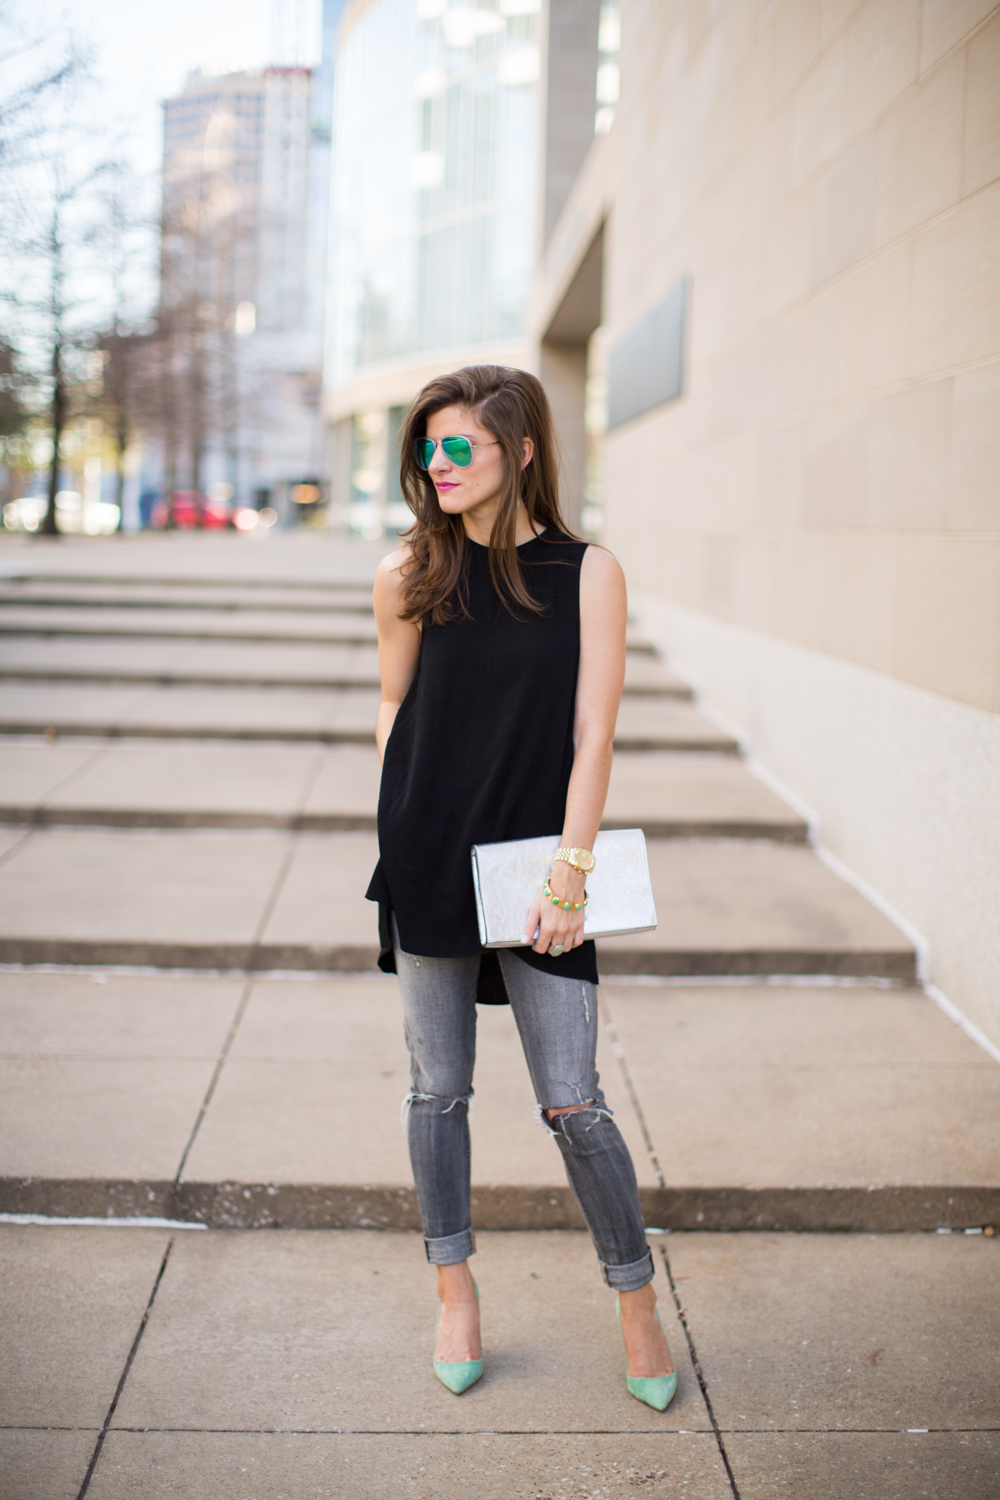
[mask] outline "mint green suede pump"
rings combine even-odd
[[[665,1410],[675,1395],[677,1384],[676,1370],[663,1377],[633,1377],[628,1372],[627,1355],[626,1351],[626,1366],[627,1388],[631,1395],[653,1409],[661,1412]],[[616,1296],[616,1314],[621,1327],[620,1301]],[[661,1321],[656,1311],[657,1321]]]
[[[446,1362],[433,1359],[434,1373],[442,1384],[456,1395],[462,1394],[481,1378],[484,1368],[484,1362],[482,1356],[478,1359],[459,1362]],[[478,1285],[476,1286],[476,1296],[479,1301]],[[440,1320],[440,1307],[439,1305],[437,1324]]]

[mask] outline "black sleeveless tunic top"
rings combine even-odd
[[[395,915],[402,950],[418,955],[452,957],[482,955],[471,869],[472,845],[561,833],[574,754],[573,736],[580,641],[579,579],[585,547],[550,528],[517,549],[526,586],[545,613],[512,612],[501,600],[490,576],[488,547],[466,541],[465,578],[469,616],[458,614],[444,626],[424,623],[417,672],[396,717],[385,751],[378,811],[380,858],[366,895],[380,905],[381,969],[395,972],[388,916]],[[535,968],[561,976],[598,982],[593,940],[555,959],[520,947],[511,951]],[[501,1004],[505,998],[494,952],[488,951],[481,968],[479,999]]]

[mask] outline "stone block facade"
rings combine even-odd
[[[621,96],[613,130],[592,148],[550,241],[536,284],[535,327],[542,341],[572,291],[575,269],[603,225],[602,335],[613,351],[682,276],[690,281],[684,394],[610,431],[604,441],[604,539],[624,563],[644,622],[692,671],[718,706],[749,732],[756,754],[816,812],[825,842],[927,938],[931,977],[995,1042],[1000,1041],[1000,954],[995,916],[1000,900],[1000,11],[988,0],[754,0],[659,5],[627,0],[622,9]]]

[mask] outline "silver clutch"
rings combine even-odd
[[[481,943],[487,948],[504,948],[524,945],[523,932],[528,912],[549,874],[561,839],[557,835],[472,846],[471,857]],[[641,829],[603,831],[594,842],[595,870],[586,878],[589,903],[586,909],[584,931],[587,939],[655,929],[657,921],[649,874],[644,835]]]

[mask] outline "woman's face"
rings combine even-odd
[[[448,514],[465,514],[482,508],[484,512],[496,505],[501,493],[505,476],[502,450],[492,433],[482,426],[470,412],[458,406],[448,406],[437,411],[427,418],[426,437],[438,441],[447,436],[464,436],[474,445],[472,463],[464,468],[452,464],[439,445],[436,449],[428,471],[435,487],[441,509]],[[525,439],[525,460],[530,459],[532,450],[530,439]]]

